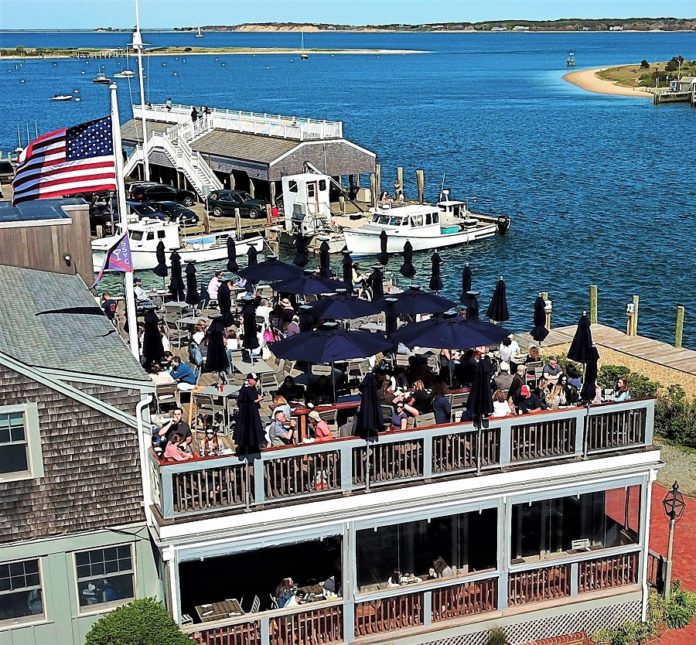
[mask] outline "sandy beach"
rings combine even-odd
[[[609,81],[597,77],[596,73],[606,68],[603,67],[571,72],[562,77],[564,80],[577,86],[586,91],[602,94],[621,96],[646,98],[651,99],[653,95],[649,91],[621,86]]]

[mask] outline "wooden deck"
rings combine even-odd
[[[595,323],[592,327],[592,336],[601,356],[604,348],[623,354],[632,359],[648,362],[660,367],[680,372],[696,378],[696,351],[683,348],[676,348],[666,343],[640,336],[628,336],[624,333],[611,327]],[[576,325],[551,329],[549,335],[542,344],[542,351],[548,353],[548,349],[570,344],[575,333]],[[518,335],[517,339],[521,346],[525,348],[535,343],[528,333]]]

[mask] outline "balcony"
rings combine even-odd
[[[189,521],[204,516],[239,513],[281,504],[298,504],[321,499],[444,479],[470,477],[479,474],[569,460],[588,459],[608,453],[648,446],[652,443],[654,400],[637,400],[582,408],[574,408],[490,420],[481,430],[467,422],[382,434],[377,441],[368,443],[360,438],[352,437],[329,442],[267,449],[249,459],[231,456],[198,459],[185,463],[164,463],[150,453],[150,475],[154,505],[162,519],[168,521]]]
[[[503,616],[508,610],[499,600],[508,596],[511,612],[520,604],[532,605],[546,601],[558,602],[573,602],[595,592],[608,593],[623,593],[627,587],[636,586],[639,580],[639,552],[635,550],[599,558],[590,554],[582,556],[584,560],[522,570],[513,570],[507,577],[506,593],[501,595],[499,587],[506,579],[498,573],[482,573],[464,578],[432,581],[369,594],[358,594],[355,600],[348,599],[329,601],[287,609],[269,611],[216,622],[191,625],[182,628],[200,645],[259,645],[267,643],[290,645],[305,643],[336,643],[359,641],[387,633],[395,637],[435,626],[443,628],[451,627],[450,621],[473,621],[490,619],[492,612]]]

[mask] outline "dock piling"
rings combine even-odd
[[[416,172],[417,187],[418,195],[418,200],[419,204],[424,204],[424,170],[418,169]]]
[[[239,208],[235,208],[234,212],[235,216],[236,236],[237,241],[242,239],[241,216]]]
[[[598,289],[597,285],[590,285],[589,288],[590,312],[590,324],[598,324]]]
[[[551,328],[552,314],[552,307],[550,303],[549,294],[548,292],[541,292],[541,296],[546,304],[545,308],[546,318],[545,325],[548,330],[552,329]]]
[[[378,196],[376,192],[376,173],[370,173],[370,191],[372,206],[377,208],[378,200]]]
[[[373,206],[376,206],[380,197],[381,193],[381,164],[375,164],[375,170],[374,174],[375,182],[373,189]]]
[[[639,295],[634,295],[632,301],[634,313],[633,314],[633,320],[632,335],[634,336],[638,335],[639,306]]]
[[[395,197],[397,201],[401,199],[404,195],[404,170],[401,166],[397,168],[397,173],[395,185]]]
[[[675,348],[682,348],[683,328],[684,324],[685,312],[685,307],[682,305],[678,305],[676,309],[676,319],[675,336],[675,340],[674,344]]]

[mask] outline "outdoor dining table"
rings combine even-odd
[[[277,371],[260,358],[254,358],[253,363],[236,357],[232,361],[232,367],[237,371],[243,374],[255,373],[260,374],[274,372]]]
[[[213,402],[221,400],[221,406],[223,410],[225,428],[229,427],[228,399],[237,397],[242,385],[227,383],[223,385],[221,392],[219,385],[211,385],[194,392],[194,398],[203,397],[209,397]]]
[[[228,599],[223,601],[195,606],[195,609],[199,617],[202,622],[210,622],[230,617],[242,616],[245,613],[237,599]]]
[[[187,316],[180,318],[175,321],[177,325],[181,327],[186,326],[192,326],[196,324],[200,318],[195,316]]]
[[[183,301],[169,301],[163,303],[163,308],[166,310],[179,311],[177,312],[183,313],[184,310],[192,308],[190,305]]]

